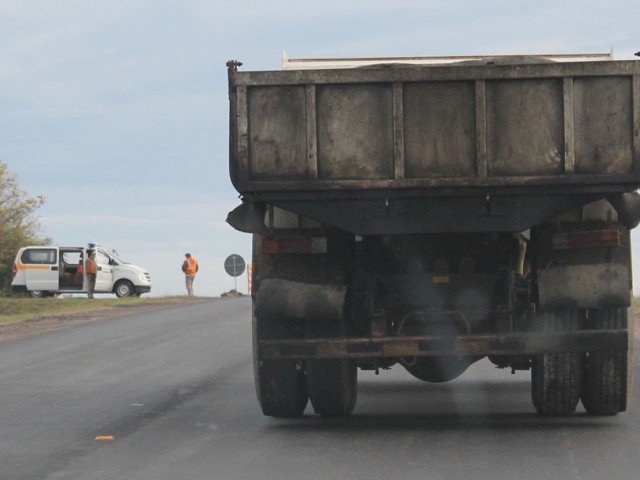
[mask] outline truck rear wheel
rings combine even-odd
[[[259,360],[258,355],[257,340],[280,339],[291,338],[291,333],[288,322],[278,319],[266,321],[258,318],[253,314],[253,358],[255,387],[258,400],[264,415],[280,418],[293,418],[302,416],[308,402],[307,386],[303,369],[296,360]]]
[[[531,378],[532,382],[532,400],[537,412],[543,415],[567,415],[574,412],[580,398],[583,362],[583,353],[551,353],[536,355],[532,360]],[[577,310],[573,308],[564,308],[540,313],[537,321],[540,331],[561,331],[574,330],[578,328],[578,319]]]
[[[585,361],[584,383],[582,394],[582,403],[589,415],[613,415],[626,410],[627,396],[628,351],[624,350],[610,350],[608,351],[588,352]],[[610,307],[596,310],[590,310],[586,326],[591,329],[627,329],[627,307]]]
[[[306,361],[308,390],[310,400],[315,412],[324,417],[331,417],[348,416],[353,412],[357,398],[357,366],[355,361],[347,359],[312,359]],[[339,325],[328,322],[324,324],[317,322],[309,322],[307,329],[307,337],[311,338],[334,337],[340,336]]]
[[[356,403],[357,395],[357,368],[354,361],[346,359],[322,359],[307,361],[307,380],[310,399],[315,412],[324,417],[348,416],[352,413]]]

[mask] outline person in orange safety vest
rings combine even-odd
[[[185,256],[186,258],[182,265],[182,270],[185,275],[185,281],[188,295],[193,297],[193,283],[195,276],[199,269],[199,265],[195,258],[192,257],[190,253],[186,253]]]

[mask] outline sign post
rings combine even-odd
[[[228,275],[234,277],[234,282],[236,292],[237,290],[237,277],[241,275],[245,270],[246,265],[244,260],[241,256],[236,254],[231,254],[233,255],[228,256],[224,263],[224,268]]]

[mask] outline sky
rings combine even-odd
[[[240,203],[228,177],[228,106],[226,60],[242,60],[244,70],[280,70],[283,50],[291,57],[355,57],[613,52],[616,59],[631,59],[640,48],[636,1],[552,1],[356,0],[295,1],[185,0],[0,0],[0,157],[30,196],[44,195],[46,203],[38,212],[43,234],[52,238],[55,244],[73,246],[95,242],[117,250],[122,257],[151,271],[154,296],[186,293],[180,266],[187,251],[199,261],[200,271],[194,285],[195,295],[217,296],[234,288],[247,292],[246,274],[235,279],[224,273],[224,259],[235,253],[250,261],[251,235],[237,232],[225,223],[226,214]],[[640,255],[640,243],[634,233],[635,261]]]

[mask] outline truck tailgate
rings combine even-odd
[[[229,69],[230,101],[230,174],[235,187],[242,194],[297,192],[301,194],[323,191],[329,196],[345,191],[381,190],[442,192],[454,196],[476,190],[540,187],[565,192],[570,188],[605,192],[627,191],[640,184],[640,61],[603,61],[593,62],[426,66],[391,65],[337,70],[240,72],[233,63]]]

